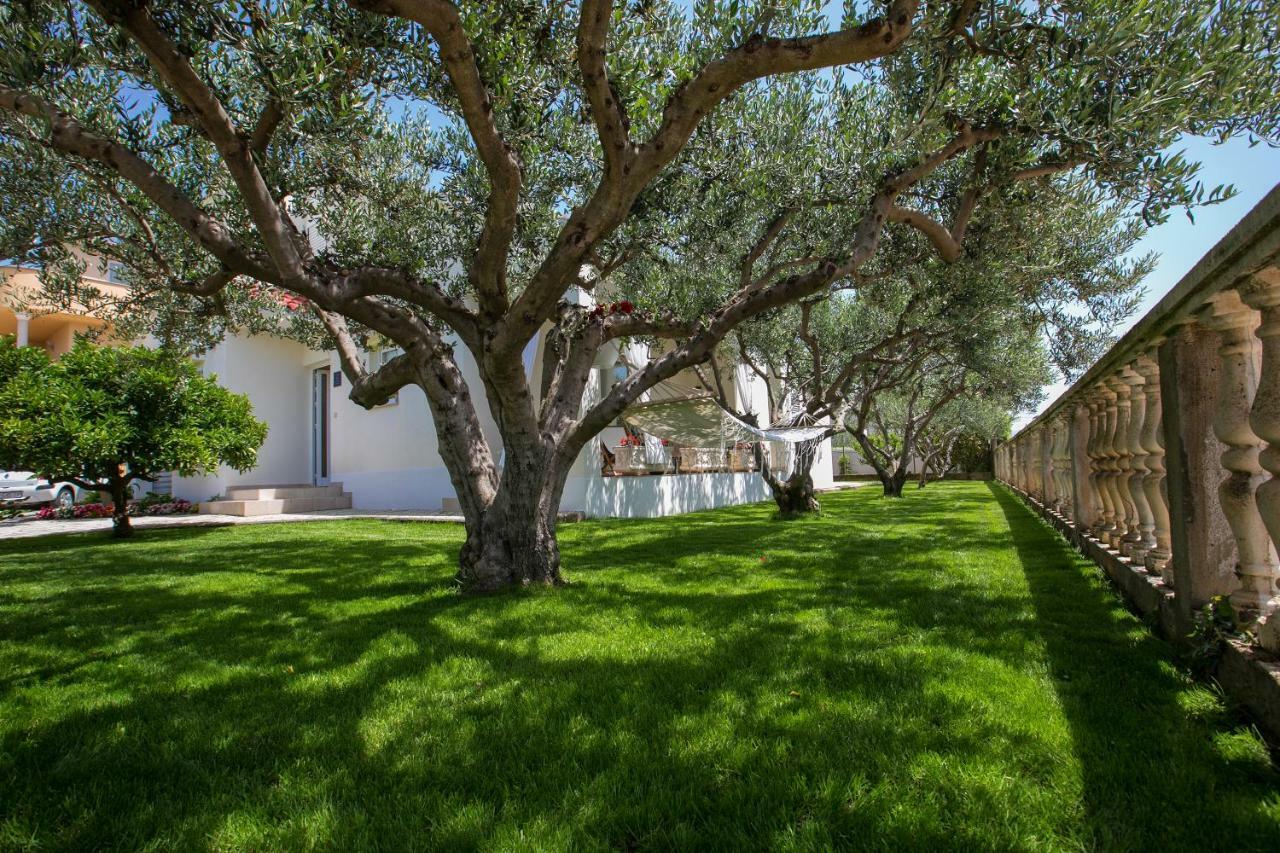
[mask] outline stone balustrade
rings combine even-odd
[[[1280,190],[1278,186],[1128,333],[1061,397],[996,451],[996,477],[1031,499],[1089,555],[1122,568],[1146,586],[1135,594],[1131,582],[1121,583],[1131,595],[1156,602],[1173,631],[1186,632],[1197,610],[1217,596],[1227,596],[1262,648],[1280,653],[1280,456]]]

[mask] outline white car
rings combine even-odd
[[[37,477],[32,471],[1,471],[0,476],[0,506],[51,504],[57,507],[70,507],[86,493],[78,487],[70,483],[58,482],[53,483]]]

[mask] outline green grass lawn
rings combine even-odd
[[[762,505],[649,522],[589,522],[561,528],[568,589],[469,600],[451,592],[456,527],[364,521],[142,532],[123,545],[93,534],[0,545],[0,849],[610,849],[747,848],[1253,850],[1280,849],[1280,779],[1263,745],[1210,691],[1191,682],[1173,663],[1170,649],[1124,609],[1096,573],[1008,493],[981,483],[954,483],[886,502],[870,488],[825,498],[822,518],[778,523]]]

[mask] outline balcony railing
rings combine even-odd
[[[996,450],[997,477],[1037,501],[1083,545],[1090,545],[1142,574],[1155,593],[1170,604],[1180,631],[1189,626],[1194,613],[1217,596],[1226,596],[1263,647],[1280,653],[1280,466],[1280,188],[1276,187],[1087,373],[1031,423]]]
[[[717,447],[665,446],[660,451],[642,445],[614,447],[610,449],[614,456],[611,473],[615,476],[659,475],[753,472],[757,470],[754,452],[751,448]],[[788,460],[786,447],[776,443],[769,443],[770,465],[776,470],[785,470]]]

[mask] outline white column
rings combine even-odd
[[[30,314],[22,312],[17,312],[16,317],[17,326],[16,333],[16,346],[23,347],[29,345],[29,330]]]

